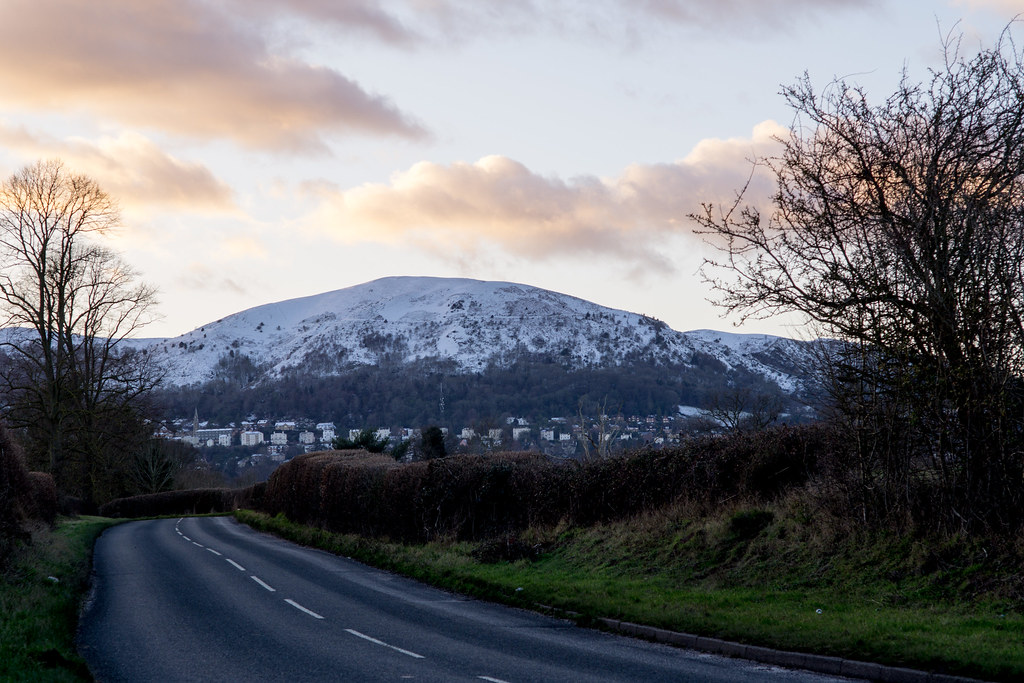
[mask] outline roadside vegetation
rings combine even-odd
[[[555,608],[555,613],[592,626],[598,618],[609,618],[781,649],[810,652],[999,681],[1021,680],[1024,675],[1024,619],[1020,610],[1020,550],[988,547],[962,538],[903,537],[883,532],[848,533],[806,516],[797,501],[783,500],[769,506],[737,507],[710,513],[680,505],[586,528],[559,526],[526,529],[520,534],[475,541],[440,539],[424,543],[402,543],[352,534],[338,534],[248,510],[236,513],[240,521],[291,540],[340,554],[479,598],[534,609]]]
[[[117,522],[109,519],[83,516],[77,519],[61,519],[54,529],[39,524],[31,533],[31,542],[15,549],[7,566],[0,575],[0,679],[7,681],[29,681],[52,682],[93,680],[84,661],[77,653],[74,641],[80,607],[88,589],[92,550],[95,541],[102,531]]]

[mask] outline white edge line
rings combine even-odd
[[[392,645],[356,631],[352,629],[345,629],[346,631],[355,636],[376,644],[386,647],[411,657],[419,659],[424,659],[424,656]]]
[[[239,570],[244,572],[246,569],[231,559],[227,558],[225,558],[228,563],[229,563]]]
[[[276,592],[276,589],[275,589],[264,582],[255,575],[251,575],[250,578],[258,584],[267,590],[271,592]]]
[[[207,547],[206,549],[210,552],[218,556],[222,556],[222,554],[215,550],[211,548]]]
[[[501,679],[491,677],[482,675],[480,675],[476,678],[493,683],[509,683]]]
[[[324,617],[306,608],[294,601],[290,599],[285,599],[284,601],[299,610],[317,619],[324,619]]]

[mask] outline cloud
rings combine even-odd
[[[451,39],[469,40],[483,35],[535,33],[539,28],[563,34],[627,37],[632,41],[670,26],[701,30],[716,30],[716,40],[729,33],[739,33],[748,36],[769,27],[775,29],[790,27],[799,21],[840,11],[878,7],[880,0],[548,0],[544,2],[508,2],[504,0],[430,0],[394,0],[387,2],[389,23],[404,27],[414,25],[424,33]],[[298,5],[322,6],[328,0],[306,0]],[[364,2],[339,3],[361,7]],[[286,0],[260,0],[272,3]]]
[[[459,162],[448,165],[423,162],[393,176],[389,184],[369,184],[345,190],[309,185],[304,190],[320,194],[320,207],[304,221],[310,228],[345,243],[413,244],[458,258],[496,250],[515,257],[534,260],[600,255],[666,270],[672,267],[660,249],[666,238],[691,234],[692,226],[686,215],[700,210],[701,202],[733,202],[736,191],[751,179],[747,200],[763,204],[772,189],[772,180],[763,170],[751,176],[751,159],[775,152],[774,135],[786,135],[786,129],[769,120],[755,127],[750,139],[704,140],[686,157],[674,163],[630,165],[615,179],[584,176],[566,180],[536,174],[521,163],[503,156],[487,156],[474,163]]]
[[[829,14],[838,10],[869,8],[878,5],[877,0],[621,0],[623,6],[629,7],[634,13],[682,24],[706,27],[721,27],[740,24],[759,26],[769,25],[775,27],[791,22],[802,15]]]
[[[225,252],[234,260],[243,260],[247,261],[260,260],[268,260],[270,253],[263,242],[249,235],[246,236],[241,236],[227,237],[221,240],[221,244]]]
[[[5,0],[0,6],[0,104],[60,111],[81,110],[128,125],[153,128],[198,139],[229,139],[248,147],[308,151],[325,149],[325,134],[368,134],[423,138],[426,131],[383,97],[370,93],[335,69],[313,65],[270,49],[267,26],[228,14],[223,4],[193,0],[107,0],[98,3],[75,0]],[[299,4],[308,8],[320,3],[308,1]]]
[[[117,137],[106,137],[94,142],[79,138],[57,139],[33,134],[23,128],[10,127],[0,123],[0,145],[17,151],[27,158],[41,158],[60,157],[72,171],[91,176],[112,196],[124,205],[143,208],[173,208],[210,211],[232,211],[236,209],[230,188],[202,164],[182,161],[166,153],[148,139],[136,133],[124,133]]]
[[[247,294],[247,290],[233,278],[224,276],[221,272],[213,270],[205,264],[193,262],[180,271],[176,279],[177,284],[191,290],[206,292],[222,293],[227,292],[243,295]]]
[[[346,31],[362,31],[384,42],[399,45],[412,45],[421,42],[423,37],[409,26],[398,16],[382,7],[383,3],[377,0],[233,0],[237,12],[256,13],[271,16],[299,16],[317,23],[324,23]]]
[[[1020,13],[1024,12],[1024,1],[1020,0],[953,0],[952,5],[957,6],[962,6],[966,5],[968,9],[972,10],[988,8],[997,11],[1006,13],[1008,18]]]

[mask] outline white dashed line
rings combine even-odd
[[[480,675],[476,678],[493,683],[509,683],[501,679],[494,678],[488,676]]]
[[[236,562],[231,559],[227,558],[225,558],[227,562],[234,566],[235,567],[239,570],[245,572],[246,570],[245,568]]]
[[[294,601],[290,599],[285,599],[285,602],[289,604],[299,610],[317,619],[324,619],[324,617],[306,608]]]
[[[376,644],[386,647],[411,657],[419,659],[425,658],[424,656],[389,644],[359,632],[352,629],[345,629],[346,631],[355,636]]]
[[[276,592],[276,589],[270,586],[253,574],[250,578],[258,584],[267,590],[271,592]]]
[[[202,548],[206,547],[201,544],[197,542],[193,541],[191,541],[192,543],[198,547]]]
[[[222,556],[222,554],[215,550],[211,548],[207,547],[206,549],[210,552],[218,556]]]
[[[188,537],[183,534],[182,533],[182,538],[187,541],[192,541],[192,539]]]

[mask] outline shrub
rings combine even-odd
[[[53,477],[49,473],[37,472],[28,472],[27,477],[27,500],[26,512],[32,518],[40,520],[51,526],[55,523],[59,505],[59,501],[55,483]]]
[[[24,465],[21,452],[4,426],[0,423],[0,567],[4,566],[16,542],[28,537],[22,526],[24,520],[28,485],[28,475]]]

